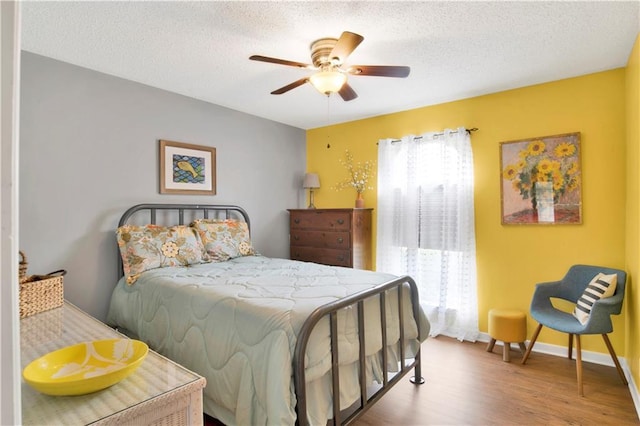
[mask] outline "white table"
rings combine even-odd
[[[98,424],[102,425],[119,424],[143,425],[152,423],[166,425],[203,425],[202,390],[206,383],[205,379],[168,359],[150,350],[146,358],[136,371],[120,382],[106,389],[91,394],[76,396],[49,396],[38,392],[22,380],[22,424],[58,424],[71,425]],[[65,301],[65,306],[24,318],[20,321],[21,347],[21,365],[23,369],[33,360],[49,352],[71,345],[83,342],[124,336]]]

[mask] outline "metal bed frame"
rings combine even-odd
[[[293,360],[293,376],[296,398],[297,425],[308,425],[304,359],[309,339],[314,328],[323,317],[328,316],[329,322],[332,363],[331,371],[332,379],[332,395],[340,395],[337,319],[338,311],[350,307],[357,307],[357,323],[360,349],[358,361],[359,367],[360,401],[345,411],[340,407],[340,398],[334,398],[332,424],[350,424],[363,414],[413,368],[416,374],[409,380],[415,384],[423,384],[424,380],[421,375],[421,353],[419,345],[413,360],[406,362],[405,357],[405,348],[403,344],[405,333],[404,317],[403,288],[408,286],[410,291],[411,306],[418,330],[418,336],[421,336],[419,315],[420,311],[417,285],[411,277],[404,276],[324,305],[314,310],[302,326],[297,339]],[[390,379],[387,370],[387,350],[381,350],[382,364],[385,370],[382,385],[371,395],[367,395],[366,378],[364,300],[375,297],[379,298],[382,342],[382,349],[387,347],[386,325],[387,321],[385,303],[388,291],[397,291],[399,330],[400,361],[399,370]],[[149,214],[148,224],[157,224],[157,211],[172,211],[178,214],[177,225],[185,225],[185,212],[204,218],[240,218],[245,221],[250,230],[250,221],[247,212],[239,206],[229,205],[159,204],[139,204],[130,208],[122,215],[118,226],[124,226],[138,212],[147,210]],[[124,275],[121,257],[118,252],[118,278]]]

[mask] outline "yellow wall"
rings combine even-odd
[[[640,335],[638,326],[640,317],[640,294],[637,288],[638,274],[640,266],[639,250],[640,240],[640,214],[639,210],[640,188],[640,175],[638,171],[640,164],[640,47],[640,37],[639,35],[629,58],[626,70],[625,90],[626,96],[626,130],[627,160],[626,223],[626,268],[631,278],[626,295],[626,338],[627,346],[625,352],[625,357],[630,368],[636,385],[640,384]]]
[[[480,331],[487,331],[487,313],[490,308],[514,308],[528,311],[535,283],[561,278],[571,264],[582,263],[625,268],[625,152],[626,148],[625,105],[625,68],[443,104],[307,131],[307,171],[319,173],[322,187],[314,193],[317,207],[353,207],[355,191],[335,191],[330,188],[346,176],[338,161],[347,149],[353,152],[356,161],[377,160],[377,142],[380,138],[394,138],[461,126],[480,128],[472,136],[475,173],[475,203]],[[583,186],[583,225],[519,226],[501,226],[499,142],[506,141],[581,131]],[[619,355],[625,352],[625,314],[615,318],[612,342]],[[567,336],[544,328],[538,341],[566,346]],[[599,335],[583,338],[583,349],[607,353],[606,348]],[[365,193],[367,207],[376,207],[376,188]],[[362,93],[359,101],[366,102],[366,97],[376,94]],[[536,324],[529,319],[529,336]]]

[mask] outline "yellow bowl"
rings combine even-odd
[[[129,375],[142,363],[148,352],[148,345],[135,339],[111,339],[85,342],[60,349],[49,353],[31,362],[23,371],[23,377],[28,384],[40,392],[50,395],[81,395],[104,389],[117,383]]]

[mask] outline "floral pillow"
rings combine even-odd
[[[250,236],[248,226],[246,222],[229,219],[198,219],[190,224],[196,231],[200,237],[204,246],[205,250],[211,261],[220,262],[242,256],[256,255],[256,252],[251,244]]]
[[[151,269],[175,266],[187,266],[193,264],[208,262],[209,258],[204,251],[204,247],[192,228],[187,226],[180,226],[166,227],[154,225],[137,226],[131,225],[125,225],[118,228],[116,232],[118,245],[120,249],[125,277],[128,284],[134,284],[141,273]]]

